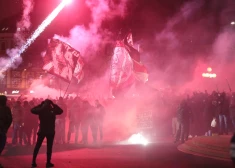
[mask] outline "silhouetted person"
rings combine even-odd
[[[234,168],[235,166],[235,133],[234,133],[231,139],[230,144],[230,154],[233,164]]]
[[[19,101],[15,101],[17,102],[13,105],[12,109],[13,125],[13,130],[12,143],[13,145],[17,145],[18,141],[19,142],[21,146],[22,144],[23,132],[23,126],[24,114],[23,109],[21,105],[21,102]]]
[[[235,93],[232,93],[230,104],[229,108],[230,116],[232,123],[233,128],[232,131],[235,132]]]
[[[54,167],[54,166],[51,162],[52,150],[53,142],[55,134],[55,125],[56,115],[59,115],[63,113],[63,111],[58,105],[54,104],[51,100],[47,99],[44,101],[39,105],[31,109],[31,112],[34,114],[39,115],[39,119],[40,123],[39,127],[38,136],[36,144],[33,155],[32,167],[37,167],[36,160],[37,155],[45,137],[47,138],[47,160],[46,167]]]
[[[179,108],[177,112],[177,118],[179,125],[177,126],[179,126],[177,131],[175,139],[175,143],[179,141],[180,140],[182,144],[186,140],[188,140],[189,127],[191,116],[191,110],[189,106],[188,105],[186,100],[183,100],[180,104]]]
[[[38,125],[38,117],[37,116],[33,116],[35,117],[30,119],[33,120],[32,123],[33,125],[32,126],[33,130],[32,128],[33,134],[32,133],[33,138],[33,144],[36,144],[36,140],[39,123]],[[29,104],[32,109],[35,105],[36,104],[32,101],[30,101]]]
[[[221,107],[219,113],[219,133],[220,135],[224,134],[228,135],[228,123],[229,109],[229,105],[230,103],[228,97],[227,97],[225,92],[223,92],[221,96],[221,98],[220,102],[221,100],[220,104],[221,102],[220,107]]]
[[[88,101],[86,99],[83,103],[82,108],[83,113],[81,125],[82,139],[82,144],[87,145],[88,143],[88,129],[90,125],[92,117],[92,107]]]
[[[7,97],[3,95],[0,95],[0,156],[5,146],[7,137],[6,135],[9,128],[12,122],[12,116],[10,108],[6,105],[7,101]],[[2,167],[1,163],[0,166],[1,167]]]
[[[60,97],[57,104],[58,104],[63,111],[63,114],[57,117],[56,120],[56,133],[57,131],[55,138],[56,143],[63,144],[65,143],[65,126],[66,122],[67,110],[67,106],[64,101],[62,97]]]
[[[36,129],[38,126],[38,120],[37,116],[33,115],[30,111],[32,107],[30,105],[28,101],[24,101],[24,103],[23,108],[25,113],[24,122],[24,132],[27,140],[27,144],[30,145],[32,144],[31,141],[31,140],[32,135],[33,129],[35,133],[36,131],[35,127]],[[36,135],[35,137],[33,136],[33,145],[36,141]]]
[[[96,143],[97,141],[98,130],[99,130],[100,136],[100,141],[102,141],[103,137],[103,123],[105,112],[105,111],[104,107],[100,104],[98,100],[96,100],[96,108],[95,106],[93,114],[92,116],[91,127],[93,139],[94,142],[92,143]]]
[[[69,115],[69,125],[68,134],[67,139],[68,137],[68,143],[70,143],[71,135],[74,131],[75,133],[75,143],[78,143],[79,132],[80,124],[81,126],[82,112],[81,108],[82,104],[82,100],[81,100],[77,97],[76,97],[70,107],[69,113],[68,117]]]
[[[90,110],[89,121],[92,134],[93,140],[93,144],[96,144],[97,142],[98,125],[98,110],[96,106],[95,107],[91,106]]]

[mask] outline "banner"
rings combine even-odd
[[[146,83],[148,80],[148,73],[146,67],[140,62],[136,62],[138,61],[133,60],[133,67],[134,71],[135,79],[144,83]]]
[[[84,76],[84,72],[83,69],[84,63],[81,57],[78,57],[77,63],[75,68],[73,76],[76,78],[78,84],[81,80],[82,80]]]
[[[137,127],[140,129],[146,129],[153,128],[153,115],[151,110],[146,110],[142,109],[144,110],[142,111],[137,112],[136,117],[137,123]]]
[[[46,54],[43,58],[44,62],[43,70],[47,71],[47,72],[57,76],[68,82],[70,82],[72,79],[74,77],[81,80],[83,72],[82,73],[83,62],[80,55],[80,52],[76,50],[69,45],[57,39],[52,39],[49,44],[48,47]],[[74,75],[75,70],[76,68],[76,72],[75,76]]]
[[[134,79],[144,83],[148,81],[148,73],[146,67],[141,63],[140,58],[140,54],[133,46],[132,34],[128,33],[127,37],[122,41],[121,40],[116,42],[116,46],[114,49],[114,53],[111,62],[111,72],[110,77],[111,87],[113,88],[117,88],[121,86],[126,85],[126,86],[132,83],[134,83]]]
[[[136,80],[137,80],[144,83],[148,81],[148,73],[146,67],[141,63],[140,59],[140,55],[139,51],[134,48],[133,37],[132,39],[132,34],[133,33],[129,32],[126,38],[125,43],[126,44],[125,47],[129,53],[130,57],[131,56],[133,63],[133,69]]]
[[[111,86],[115,88],[119,87],[122,84],[128,81],[132,78],[133,73],[133,62],[128,52],[125,48],[124,44],[122,41],[118,41],[116,42],[116,46],[114,49],[114,53],[111,62],[111,74],[110,78]]]

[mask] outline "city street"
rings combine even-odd
[[[152,168],[160,167],[169,168],[193,168],[191,167],[200,168],[204,167],[223,168],[227,168],[232,167],[231,162],[200,157],[187,154],[181,152],[177,150],[177,145],[173,144],[171,138],[161,138],[154,143],[146,145],[131,145],[105,144],[101,145],[84,147],[81,145],[68,144],[62,145],[54,145],[54,152],[52,157],[52,161],[57,168],[143,168],[141,167]],[[33,147],[22,146],[10,147],[8,146],[3,157],[2,156],[0,160],[5,168],[23,168],[30,167],[33,149]],[[45,143],[39,153],[37,163],[39,167],[45,167],[46,154],[46,148]]]

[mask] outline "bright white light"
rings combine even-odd
[[[209,78],[216,78],[217,76],[217,75],[213,73],[214,74],[210,73],[204,73],[203,72],[202,77]]]
[[[33,94],[35,92],[32,90],[30,90],[30,93]]]
[[[148,140],[147,139],[143,137],[144,136],[139,133],[135,134],[133,134],[128,140],[129,143],[134,144],[138,144],[147,145],[148,144]]]
[[[72,3],[72,0],[63,0],[66,5],[68,5]]]
[[[235,25],[235,24],[234,20],[232,23],[231,21],[231,25]]]
[[[211,66],[210,68],[209,66],[207,69],[208,72],[211,72],[212,70]]]
[[[14,90],[13,89],[12,94],[18,94],[19,92],[19,90]]]
[[[62,1],[52,12],[39,26],[27,40],[25,44],[19,49],[18,54],[14,55],[5,66],[0,71],[0,76],[11,67],[12,64],[14,64],[23,52],[24,53],[27,49],[35,40],[45,29],[55,18],[59,13],[65,6],[67,3],[64,2],[66,1]]]

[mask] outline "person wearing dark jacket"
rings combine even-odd
[[[233,132],[235,132],[235,93],[232,93],[232,95],[229,107],[230,118],[231,118],[233,128]]]
[[[63,98],[61,97],[60,97],[57,104],[63,111],[63,114],[57,117],[56,120],[56,133],[57,131],[55,138],[55,142],[58,144],[65,144],[65,127],[66,123],[67,109],[67,105],[65,103]]]
[[[88,143],[88,131],[90,124],[91,126],[92,112],[93,108],[87,100],[85,100],[83,101],[82,110],[83,112],[81,125],[82,139],[81,143],[85,145],[89,144]]]
[[[47,160],[46,167],[53,167],[55,166],[51,163],[52,149],[55,133],[55,125],[56,115],[59,115],[63,113],[63,111],[58,105],[54,104],[51,100],[47,99],[44,101],[39,105],[31,109],[31,112],[34,114],[39,115],[39,119],[40,123],[39,128],[37,140],[33,155],[32,167],[37,167],[36,160],[37,155],[44,139],[46,136],[47,140]]]
[[[220,108],[221,106],[219,113],[219,134],[221,135],[225,133],[227,136],[228,134],[228,124],[229,108],[229,103],[230,105],[229,101],[228,97],[227,97],[225,92],[223,92],[221,97]]]
[[[184,143],[185,140],[188,140],[188,136],[189,130],[190,121],[192,120],[192,116],[190,107],[188,105],[186,100],[184,100],[180,103],[177,113],[177,120],[179,124],[178,127],[175,139],[175,143],[179,141],[180,139],[181,143]]]
[[[234,168],[235,166],[235,133],[234,133],[230,141],[230,156],[233,163]]]
[[[203,117],[204,121],[203,119],[205,126],[205,132],[206,130],[205,135],[208,136],[212,136],[211,123],[214,117],[215,117],[214,115],[214,111],[216,110],[213,104],[212,105],[212,101],[213,101],[211,96],[208,96],[205,100],[204,104]]]
[[[82,109],[81,111],[82,105],[82,100],[80,98],[76,97],[70,107],[69,113],[68,117],[69,115],[69,126],[67,138],[68,138],[68,143],[70,143],[71,135],[74,131],[75,135],[75,141],[76,145],[78,142],[79,133],[79,129],[81,124],[82,114]]]
[[[18,143],[21,145],[22,145],[23,133],[23,127],[24,113],[23,109],[21,105],[21,102],[20,101],[16,101],[16,102],[13,106],[11,110],[12,111],[13,123],[13,131],[12,140],[12,144],[15,145]]]
[[[102,141],[103,137],[103,123],[105,112],[105,111],[104,107],[100,104],[98,100],[96,100],[96,107],[94,109],[92,117],[91,126],[90,125],[92,132],[93,140],[94,142],[92,143],[96,143],[97,141],[97,137],[98,131],[99,129],[100,137],[100,141]]]
[[[31,108],[34,106],[30,106],[30,105],[28,101],[24,101],[24,103],[23,107],[25,115],[24,116],[24,135],[25,135],[27,140],[27,144],[30,145],[32,144],[31,141],[31,136],[34,129],[34,133],[36,131],[35,126],[37,129],[38,125],[38,117],[35,115],[31,113]],[[33,143],[34,145],[36,141],[36,134],[35,137],[33,135]]]
[[[10,108],[6,105],[7,101],[7,97],[3,95],[0,95],[0,156],[5,146],[7,137],[6,135],[9,128],[12,122],[12,116]],[[1,163],[0,166],[1,167],[2,167]]]

